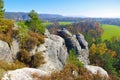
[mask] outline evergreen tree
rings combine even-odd
[[[4,1],[2,0],[0,0],[0,18],[4,18],[4,8],[3,10],[4,6]]]
[[[33,32],[38,32],[44,34],[45,30],[45,28],[42,24],[42,22],[39,18],[38,14],[33,10],[27,15],[31,18],[30,19],[29,21],[26,21],[26,24],[29,26],[30,30],[35,31]]]

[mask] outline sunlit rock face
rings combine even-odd
[[[12,71],[8,71],[3,77],[1,80],[37,80],[37,78],[39,78],[41,76],[48,75],[48,73],[44,71],[38,69],[30,68],[23,68],[21,69],[17,69]]]
[[[104,80],[109,80],[110,79],[108,74],[107,71],[106,71],[102,68],[98,66],[86,65],[85,64],[85,68],[89,71],[87,72],[90,72],[90,74],[97,75],[101,76],[103,79]]]
[[[10,47],[7,42],[5,42],[1,40],[0,41],[0,60],[2,60],[8,62],[12,62],[13,61],[12,57],[12,53]]]
[[[40,45],[41,46],[36,46],[31,52],[31,54],[35,54],[37,52],[43,52],[43,55],[45,59],[45,64],[42,65],[38,68],[41,69],[50,73],[54,71],[57,71],[62,70],[66,62],[66,60],[68,56],[67,47],[66,47],[64,39],[59,36],[51,34],[47,31],[45,34],[47,38],[45,38],[45,43]]]

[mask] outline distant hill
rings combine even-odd
[[[29,18],[28,13],[22,12],[6,12],[5,14],[5,18],[12,19],[16,21],[23,20],[28,20]],[[39,14],[39,16],[42,20],[46,20],[58,18],[64,18],[64,16],[56,14]]]
[[[60,15],[58,14],[39,14],[39,16],[43,21],[56,22],[97,22],[95,21],[102,23],[100,24],[105,24],[116,25],[120,26],[120,18],[91,18],[83,16],[76,17],[72,17],[68,16],[70,17]],[[28,13],[22,12],[5,12],[5,18],[12,19],[16,21],[23,20],[28,20],[29,18]]]

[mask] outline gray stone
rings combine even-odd
[[[89,64],[90,62],[88,58],[89,56],[88,44],[86,40],[85,40],[83,35],[82,34],[78,34],[74,35],[70,34],[70,32],[68,30],[64,29],[58,31],[58,35],[62,37],[65,41],[66,46],[69,52],[71,49],[75,49],[78,55],[78,60],[82,62],[84,64]]]
[[[47,38],[45,39],[44,48],[43,45],[39,47],[37,51],[40,51],[40,47],[41,48],[43,48],[41,50],[45,50],[43,52],[44,58],[45,56],[45,62],[47,62],[40,67],[38,68],[46,71],[49,71],[50,73],[54,71],[58,71],[63,69],[64,66],[68,55],[66,45],[65,47],[65,43],[64,40],[60,37],[56,35],[50,35],[50,38]]]
[[[97,75],[97,74],[101,76],[102,78],[102,80],[109,80],[110,79],[108,74],[107,71],[106,71],[102,68],[98,66],[86,65],[85,64],[85,68],[89,71],[87,72],[90,72],[90,74]]]
[[[7,42],[5,42],[1,40],[0,41],[0,60],[3,60],[7,62],[12,62],[13,61],[12,56],[11,50],[10,47]]]
[[[45,43],[38,46],[35,46],[35,48],[29,52],[31,53],[29,54],[33,55],[37,52],[43,52],[43,55],[45,59],[45,64],[42,65],[38,68],[43,70],[45,71],[48,71],[50,73],[54,71],[57,71],[62,70],[66,62],[66,60],[68,56],[67,48],[66,48],[64,39],[59,36],[50,34],[49,37],[45,38]]]
[[[50,35],[50,31],[49,33],[48,29],[46,29],[44,35],[47,37],[51,36]]]
[[[85,40],[83,35],[81,34],[76,34],[76,38],[78,41],[82,49],[88,49],[88,44],[86,40]]]
[[[23,68],[21,69],[17,69],[12,71],[8,71],[3,77],[1,80],[38,80],[41,76],[48,75],[48,73],[44,71],[38,69],[30,68]]]
[[[18,40],[17,39],[13,39],[12,45],[11,46],[11,50],[13,59],[16,59],[16,56],[20,49]]]

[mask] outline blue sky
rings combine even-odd
[[[13,12],[29,12],[33,9],[37,11],[35,12],[41,13],[56,14],[60,14],[66,16],[72,16],[76,17],[79,16],[96,17],[120,17],[120,0],[4,0],[5,4],[5,7],[6,11]]]

